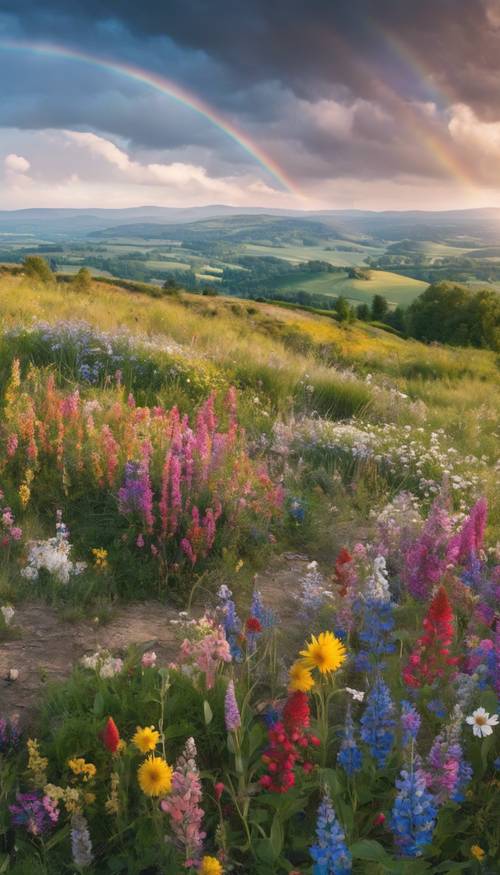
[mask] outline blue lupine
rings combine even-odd
[[[400,779],[396,781],[396,786],[399,791],[394,804],[390,825],[395,837],[396,843],[402,855],[408,857],[417,857],[421,855],[425,847],[431,843],[437,814],[437,810],[432,796],[426,788],[426,781],[423,772],[412,763],[408,770],[402,769]]]
[[[401,724],[403,735],[403,745],[405,746],[409,744],[411,740],[415,741],[421,724],[421,717],[413,704],[405,700],[401,704],[402,709],[401,718]]]
[[[345,843],[345,835],[336,817],[328,791],[325,791],[318,810],[317,824],[316,829],[317,843],[310,848],[310,854],[314,862],[313,875],[350,875],[352,868],[352,857]]]
[[[390,694],[389,689],[381,677],[378,677],[368,694],[367,705],[361,720],[361,738],[369,747],[371,753],[379,767],[384,767],[394,744],[394,731],[395,721],[393,717],[394,708]]]
[[[252,598],[250,613],[252,616],[259,620],[262,629],[269,629],[276,625],[277,621],[277,617],[275,613],[272,609],[266,608],[263,601],[261,592],[258,590],[254,590]]]
[[[382,666],[382,657],[394,652],[395,644],[391,637],[395,625],[393,616],[394,606],[390,601],[377,599],[367,599],[366,601],[358,602],[355,609],[357,614],[362,616],[362,627],[359,633],[359,639],[362,645],[355,661],[356,671],[369,671]]]
[[[338,764],[343,768],[347,775],[351,776],[356,772],[360,770],[362,766],[362,754],[356,742],[355,733],[355,729],[351,711],[351,707],[349,703],[346,715],[343,737],[337,759]]]
[[[459,766],[457,782],[455,789],[449,798],[454,802],[459,803],[465,801],[465,789],[471,781],[473,774],[473,770],[470,764],[465,760],[461,759]],[[500,767],[500,757],[499,759],[499,769]]]
[[[223,585],[219,589],[218,593],[221,604],[221,608],[223,616],[223,624],[226,637],[229,644],[231,654],[233,661],[241,661],[243,657],[242,650],[238,643],[238,639],[241,632],[242,626],[241,620],[238,616],[234,600],[231,598],[232,592],[227,586]]]

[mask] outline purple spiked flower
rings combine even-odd
[[[230,732],[234,731],[240,728],[241,724],[241,718],[236,698],[234,684],[233,680],[230,680],[226,691],[225,700],[225,723],[227,731]]]

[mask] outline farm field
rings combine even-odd
[[[297,246],[253,244],[248,243],[244,244],[244,251],[250,254],[260,256],[271,256],[278,257],[295,264],[302,263],[312,260],[319,260],[327,262],[335,266],[354,265],[362,265],[367,256],[375,256],[383,253],[386,247],[364,246],[346,241],[330,241],[326,244],[314,246]],[[349,251],[348,246],[354,247],[355,251]],[[336,250],[335,246],[344,247]]]
[[[82,286],[0,276],[0,485],[2,494],[0,580],[0,871],[56,875],[65,871],[133,875],[175,873],[315,874],[317,811],[327,824],[345,823],[338,846],[345,867],[357,875],[494,872],[500,854],[498,703],[499,382],[497,355],[493,351],[425,345],[359,322],[351,323],[266,303],[182,292],[158,297],[94,281]],[[409,799],[416,799],[426,823],[419,829],[405,818]],[[393,302],[388,289],[394,274],[374,280]]]
[[[335,297],[342,295],[352,301],[369,303],[375,294],[380,294],[387,298],[389,303],[406,306],[413,300],[427,287],[427,283],[387,271],[374,271],[370,275],[370,279],[351,279],[345,274],[333,274],[323,273],[313,276],[309,279],[302,277],[292,282],[286,282],[280,287],[285,291],[291,291],[298,288],[314,293],[319,293]]]

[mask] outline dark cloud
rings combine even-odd
[[[500,0],[222,0],[45,0],[0,0],[0,36],[51,41],[142,67],[170,78],[209,102],[301,181],[350,177],[373,180],[407,175],[447,179],[450,164],[435,157],[453,151],[455,164],[474,164],[470,130],[463,116],[451,132],[449,106],[465,103],[478,120],[491,123],[500,120],[498,85],[500,70]],[[224,176],[255,170],[254,160],[225,134],[197,114],[126,78],[80,64],[0,50],[0,74],[3,84],[0,125],[24,128],[69,128],[99,132],[126,141],[134,151],[150,150],[165,160],[199,160],[212,174]],[[487,182],[496,179],[498,160],[488,161]]]

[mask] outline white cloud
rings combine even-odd
[[[15,173],[26,173],[30,168],[30,162],[24,157],[11,152],[4,158],[4,163],[6,170]]]
[[[500,122],[485,122],[480,120],[469,106],[462,104],[455,104],[451,110],[451,117],[448,124],[448,128],[452,137],[459,145],[470,148],[487,156],[500,157]]]

